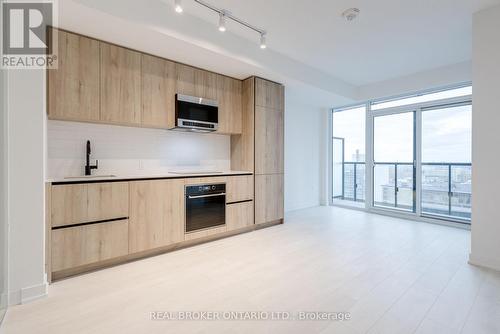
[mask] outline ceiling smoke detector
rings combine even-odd
[[[342,13],[342,17],[348,21],[352,21],[356,19],[358,16],[360,12],[361,11],[357,8],[349,8]]]

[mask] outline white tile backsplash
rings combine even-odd
[[[86,141],[90,139],[92,146],[91,162],[99,160],[98,174],[129,174],[149,172],[167,172],[168,170],[180,168],[230,170],[230,136],[225,135],[205,134],[184,132],[156,129],[138,128],[74,122],[56,121],[48,121],[47,128],[47,178],[55,178],[82,175],[85,162],[85,153]]]

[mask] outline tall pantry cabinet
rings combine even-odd
[[[237,169],[253,171],[255,176],[255,224],[273,223],[282,220],[284,216],[284,85],[256,77],[252,77],[243,81],[242,102],[243,125],[242,134],[231,138],[232,169]]]

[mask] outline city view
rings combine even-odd
[[[428,215],[450,217],[461,220],[471,220],[471,178],[470,129],[471,105],[437,110],[423,113],[422,120],[421,204],[422,215]],[[374,150],[375,159],[373,179],[373,206],[384,207],[413,212],[416,208],[416,194],[413,190],[416,185],[416,177],[413,166],[413,135],[411,130],[413,126],[411,117],[395,117],[383,121],[375,124],[375,135]],[[366,172],[364,146],[364,131],[360,131],[359,124],[364,125],[364,108],[358,108],[349,116],[340,118],[334,128],[334,164],[333,168],[334,178],[334,200],[360,203],[364,203],[366,199],[365,178]]]

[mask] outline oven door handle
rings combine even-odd
[[[203,195],[195,196],[188,196],[189,199],[193,199],[206,198],[213,197],[224,196],[227,194],[225,193],[218,193],[216,194]]]

